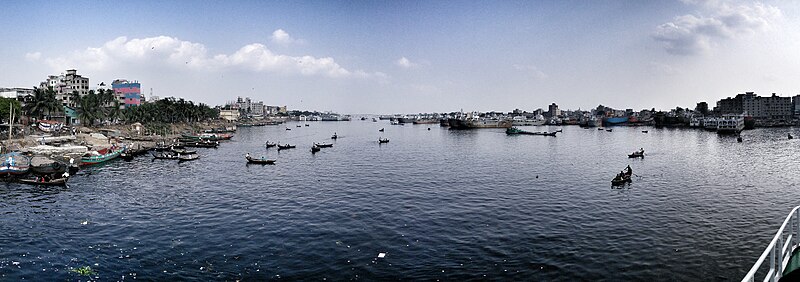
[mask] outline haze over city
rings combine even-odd
[[[144,95],[176,96],[217,106],[244,95],[271,105],[287,105],[289,109],[328,110],[346,113],[377,113],[511,110],[516,108],[531,110],[556,102],[564,109],[592,108],[600,104],[617,108],[652,108],[692,107],[699,101],[710,102],[747,91],[788,96],[800,94],[800,29],[800,3],[792,1],[521,1],[517,2],[413,1],[381,2],[356,1],[288,2],[234,1],[205,2],[189,1],[72,1],[68,2],[16,1],[5,2],[0,32],[0,87],[35,87],[48,76],[73,68],[96,84],[120,78],[140,81]]]

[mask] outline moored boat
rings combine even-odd
[[[176,153],[168,151],[164,151],[166,152],[152,153],[153,159],[178,159],[178,155]]]
[[[315,146],[322,148],[333,147],[333,144],[331,143],[314,143],[314,147]]]
[[[195,153],[189,154],[181,154],[179,153],[177,154],[179,162],[196,160],[199,159],[199,155]]]
[[[278,144],[275,143],[272,143],[268,141],[265,144],[266,148],[274,147]]]
[[[387,138],[379,138],[378,141],[379,144],[386,143],[390,142],[389,141],[389,139]]]
[[[13,176],[20,175],[24,174],[28,172],[30,168],[30,159],[27,157],[17,152],[10,153],[1,155],[0,156],[3,162],[0,165],[0,177],[7,176]]]
[[[120,156],[120,155],[125,149],[125,147],[116,148],[115,146],[111,148],[105,148],[100,150],[94,151],[89,152],[83,155],[81,159],[81,164],[82,166],[98,164],[104,162],[114,159]]]

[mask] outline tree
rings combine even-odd
[[[13,108],[14,116],[15,116],[14,120],[19,120],[20,113],[21,107],[21,103],[15,99],[11,98],[4,98],[0,97],[0,120],[4,120],[7,121]]]
[[[31,102],[27,103],[24,109],[26,115],[37,118],[43,118],[44,113],[46,112],[48,116],[54,111],[58,110],[61,105],[56,99],[55,95],[55,91],[50,87],[46,88],[46,89],[34,87],[33,98]]]

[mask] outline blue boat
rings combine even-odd
[[[603,122],[604,126],[614,125],[627,123],[629,118],[627,117],[607,117],[603,119]]]
[[[0,158],[2,158],[2,163],[0,163],[0,177],[3,177],[21,175],[27,173],[30,168],[30,158],[24,156],[17,152],[14,152],[6,154],[0,155]]]

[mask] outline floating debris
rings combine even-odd
[[[82,220],[80,224],[83,225],[87,225],[88,224],[88,220],[84,220],[83,222]]]
[[[95,274],[95,273],[91,268],[90,266],[86,266],[70,270],[82,276],[90,276]]]

